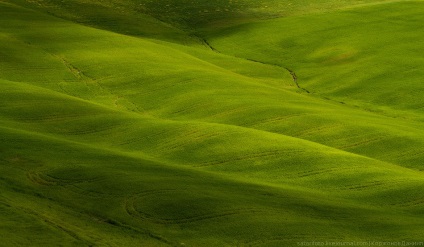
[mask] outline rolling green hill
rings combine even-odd
[[[80,0],[64,1],[42,0],[0,0],[0,221],[0,246],[297,246],[303,242],[423,241],[424,133],[422,52],[424,37],[422,30],[424,1],[304,1],[248,0],[218,1]]]

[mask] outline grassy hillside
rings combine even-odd
[[[423,1],[402,1],[377,5],[364,6],[343,11],[295,17],[281,18],[273,20],[245,24],[215,31],[208,35],[210,44],[218,50],[228,54],[286,67],[296,72],[299,83],[310,91],[325,97],[375,111],[398,117],[409,113],[397,112],[391,112],[388,108],[408,111],[421,114],[415,117],[421,119],[423,102],[421,97],[423,72],[419,68],[424,62],[422,56],[423,46],[419,45],[424,42],[424,38],[420,31],[423,20],[422,13]]]
[[[419,30],[424,6],[422,1],[397,2],[387,1],[293,1],[283,4],[279,1],[154,1],[4,1],[0,2],[0,184],[0,226],[1,246],[295,246],[304,241],[422,241],[424,220],[422,191],[424,184],[422,161],[424,157],[424,131],[421,110],[421,41],[424,36]],[[353,71],[367,71],[359,75]]]

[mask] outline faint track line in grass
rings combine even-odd
[[[385,139],[385,137],[377,137],[370,139],[361,141],[354,143],[341,146],[338,146],[337,149],[346,149],[353,148],[364,145],[369,144],[380,141]]]
[[[130,197],[128,197],[124,200],[124,204],[123,206],[127,214],[132,217],[137,217],[138,214],[134,206],[134,200],[139,197],[153,195],[158,194],[162,194],[176,191],[180,191],[176,189],[164,189],[162,190],[149,190],[138,193],[135,194]]]
[[[47,186],[54,186],[58,185],[57,182],[58,181],[50,181],[46,179],[41,176],[40,172],[32,171],[27,173],[27,178],[32,182],[38,185]]]
[[[74,231],[73,231],[59,223],[51,219],[50,218],[39,213],[34,210],[27,208],[12,205],[5,202],[0,201],[0,203],[8,207],[14,208],[28,215],[30,215],[41,220],[47,224],[67,234],[67,235],[80,242],[82,242],[89,246],[94,246],[94,243],[85,239],[81,237]]]
[[[194,144],[194,143],[199,141],[203,141],[220,136],[223,133],[205,133],[194,136],[190,136],[190,139],[188,140],[183,140],[185,141],[175,143],[170,145],[162,146],[158,149],[156,149],[156,151],[161,152],[167,152],[178,149],[178,148]]]
[[[236,162],[245,160],[258,159],[258,158],[273,157],[281,155],[281,156],[289,154],[301,154],[306,152],[303,150],[284,150],[286,151],[280,150],[273,150],[275,151],[270,151],[260,152],[242,156],[235,157],[227,159],[221,160],[210,161],[197,165],[192,166],[194,167],[206,167],[220,165],[232,162]]]
[[[162,194],[171,193],[180,190],[158,190],[156,191],[151,191],[147,193],[141,193],[134,196],[126,199],[124,205],[125,210],[129,216],[146,220],[158,224],[165,224],[163,225],[172,224],[183,224],[212,219],[219,218],[241,214],[246,214],[259,213],[264,211],[253,208],[248,208],[223,210],[219,212],[213,213],[194,215],[190,217],[170,219],[156,217],[149,214],[145,212],[142,212],[136,208],[135,201],[137,199],[148,196],[158,194]]]
[[[225,132],[219,131],[221,132],[207,132],[202,129],[193,129],[192,131],[186,132],[181,133],[177,138],[173,138],[163,142],[160,142],[158,146],[154,148],[154,150],[159,152],[171,150],[184,146],[188,144],[191,144],[196,141],[203,140],[223,135]]]
[[[424,149],[419,150],[415,149],[409,150],[399,153],[396,153],[389,155],[383,157],[387,158],[398,159],[402,159],[406,158],[407,159],[412,158],[416,158],[420,156],[424,156]]]
[[[13,117],[14,119],[18,121],[37,122],[52,122],[61,121],[72,120],[81,119],[87,117],[93,117],[93,114],[89,115],[88,114],[86,115],[51,115],[47,116],[31,117],[25,116],[27,117]]]
[[[356,170],[359,168],[366,168],[365,166],[361,167],[357,166],[353,167],[339,167],[323,168],[319,168],[311,170],[303,171],[295,173],[297,175],[293,176],[294,175],[288,177],[292,178],[302,178],[312,176],[320,175],[325,173],[326,174],[330,173],[343,171]]]
[[[306,114],[292,114],[279,117],[272,118],[263,120],[255,123],[251,125],[248,126],[251,127],[255,127],[259,125],[274,123],[275,123],[287,120],[293,118],[307,116],[314,115],[312,114],[304,113]]]
[[[297,87],[298,88],[304,91],[309,94],[311,92],[306,89],[300,86],[298,82],[298,78],[296,74],[293,70],[286,67],[285,69],[289,72],[292,77],[293,82],[294,82]],[[280,66],[278,65],[272,64],[275,66]]]
[[[214,219],[243,214],[251,214],[260,213],[261,211],[253,209],[248,209],[228,210],[224,210],[218,213],[214,213],[194,216],[188,218],[172,219],[163,219],[155,217],[143,212],[138,211],[134,209],[134,211],[130,211],[129,213],[133,216],[142,218],[153,222],[159,224],[184,224],[201,221]]]
[[[102,85],[97,79],[86,74],[85,72],[78,68],[63,57],[59,55],[51,53],[47,51],[46,50],[47,53],[56,58],[60,60],[77,79],[84,82],[88,90],[91,90],[88,84],[88,82],[94,83],[100,90],[100,91],[105,92],[110,95],[116,97],[116,101],[115,99],[114,104],[117,108],[118,106],[118,100],[124,97],[125,96],[120,96],[116,95],[102,86]],[[131,101],[126,98],[124,99],[132,105],[133,105],[136,110],[140,113],[145,111],[140,109],[138,105]],[[134,111],[125,106],[123,107],[129,111]],[[63,89],[66,93],[66,90],[60,85],[59,86]]]
[[[177,143],[173,145],[168,146],[163,149],[158,149],[159,152],[167,150],[168,151],[175,150],[181,147],[194,144],[194,142],[203,141],[208,140],[208,139],[220,136],[220,134],[216,134],[210,133],[212,134],[204,134],[200,135],[190,138],[190,140],[179,143]]]
[[[206,109],[209,107],[207,106],[214,106],[214,104],[212,103],[202,103],[200,104],[192,104],[181,109],[170,113],[168,114],[173,115],[178,115],[184,113],[185,113],[192,110],[197,108]],[[204,101],[199,101],[202,102]]]
[[[160,146],[164,148],[168,147],[166,146],[168,145],[172,145],[176,143],[180,143],[180,141],[179,140],[185,137],[186,138],[197,134],[201,132],[201,129],[194,128],[189,130],[188,130],[178,135],[177,138],[168,139],[167,141],[160,142]]]
[[[96,246],[95,243],[85,239],[79,236],[76,232],[69,229],[64,226],[33,210],[21,207],[13,206],[7,203],[0,200],[0,204],[2,204],[8,207],[15,208],[29,215],[31,215],[43,221],[49,225],[65,233],[71,237],[76,240],[84,243],[88,246]],[[166,239],[146,229],[135,227],[130,226],[123,223],[108,219],[102,219],[95,217],[96,219],[113,226],[125,228],[135,232],[143,234],[157,240],[170,246],[176,246]],[[85,214],[88,218],[89,217],[93,218],[93,215]],[[93,239],[96,237],[91,237],[89,238]]]
[[[172,83],[168,85],[160,87],[153,89],[151,89],[147,91],[142,93],[138,93],[138,95],[143,96],[152,94],[156,92],[161,91],[168,89],[174,88],[174,87],[191,83],[196,81],[196,78],[191,78],[193,79],[188,79],[175,82]],[[164,85],[159,83],[158,83],[160,85]]]
[[[50,53],[48,53],[59,59],[68,69],[76,78],[80,80],[83,79],[83,75],[81,71],[66,60],[65,58],[58,55],[54,55]]]
[[[27,172],[26,175],[29,180],[34,183],[39,185],[46,186],[62,186],[73,185],[75,184],[89,182],[89,183],[96,182],[104,180],[104,178],[100,177],[82,179],[80,178],[71,179],[61,178],[56,178],[45,173],[49,171],[53,171],[53,169],[49,170],[42,170],[44,171],[36,170],[32,170]]]
[[[298,77],[295,72],[291,69],[287,67],[284,67],[280,65],[272,63],[268,63],[260,61],[254,59],[246,58],[236,56],[232,56],[234,57],[246,60],[246,61],[250,61],[252,62],[270,66],[277,67],[286,71],[291,75],[293,81],[297,88],[309,94],[311,93],[311,92],[304,88],[300,86],[300,85],[298,81]],[[221,52],[214,48],[205,38],[199,36],[195,36],[197,37],[201,40],[204,45],[210,49],[210,50],[215,52],[221,54]]]
[[[299,132],[293,133],[292,134],[293,136],[300,137],[307,136],[312,134],[317,133],[328,130],[332,130],[337,128],[341,128],[344,127],[343,125],[339,124],[329,124],[331,125],[326,125],[313,128],[309,128],[305,130]]]
[[[253,107],[243,106],[239,107],[238,107],[228,110],[226,110],[222,112],[216,113],[212,115],[210,115],[207,117],[212,119],[216,118],[220,118],[231,115],[235,113],[239,113],[243,111],[246,111],[250,109],[253,109]]]
[[[395,186],[403,181],[370,181],[372,182],[363,183],[355,185],[350,185],[342,187],[345,188],[347,190],[351,190],[360,191],[364,190],[371,189],[384,186],[384,188]]]
[[[285,70],[291,75],[293,82],[298,89],[300,89],[305,92],[309,94],[311,93],[311,92],[304,88],[300,86],[299,82],[298,81],[298,77],[295,72],[291,69],[287,67],[284,67],[280,65],[273,63],[268,63],[252,59],[246,58],[244,58],[245,60],[253,62],[258,63],[265,65],[277,67]]]
[[[118,125],[103,126],[102,128],[94,128],[82,130],[83,129],[77,130],[75,130],[64,132],[65,134],[74,135],[87,135],[97,133],[104,132],[115,129],[118,127],[120,127],[119,123]]]
[[[389,203],[389,205],[397,207],[403,207],[401,208],[408,207],[413,207],[420,206],[424,205],[424,198],[422,197],[420,198],[416,198],[418,199],[411,200],[395,203]]]
[[[183,131],[186,130],[186,127],[180,127],[173,129],[169,129],[165,128],[153,134],[147,135],[142,135],[131,138],[117,144],[116,145],[120,146],[135,143],[144,140],[156,140],[160,139],[162,135],[163,136],[168,134],[169,135],[174,134],[172,133],[178,132],[178,133]],[[166,138],[167,137],[163,137],[161,138]]]
[[[16,154],[11,157],[5,158],[1,158],[0,161],[1,161],[0,166],[6,166],[15,169],[17,169],[24,172],[28,172],[30,170],[29,169],[25,167],[26,163],[30,163],[31,165],[31,167],[41,167],[44,165],[34,160],[29,160],[24,158],[18,154]]]
[[[370,189],[377,187],[379,187],[387,185],[387,181],[386,183],[381,181],[374,181],[372,182],[367,183],[363,183],[356,185],[350,186],[346,186],[344,187],[348,190],[353,190],[358,191]]]
[[[201,41],[203,45],[204,45],[210,49],[210,50],[220,54],[222,53],[216,49],[204,38],[194,34],[193,33],[194,37],[195,37]]]
[[[67,188],[77,194],[90,197],[93,198],[116,198],[123,197],[122,193],[118,194],[119,193],[107,193],[95,191],[84,189],[80,187],[76,184],[73,184],[67,187]]]
[[[70,178],[72,179],[64,178],[60,178],[54,177],[50,175],[44,175],[46,176],[50,179],[58,181],[60,181],[65,184],[74,184],[90,182],[89,183],[95,182],[102,181],[105,179],[103,177],[85,178]]]

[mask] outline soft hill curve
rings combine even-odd
[[[419,96],[421,75],[417,73],[404,83],[410,86],[406,90],[396,86],[401,78],[385,73],[397,66],[402,73],[410,73],[401,68],[421,66],[419,41],[423,35],[410,29],[421,21],[422,2],[372,4],[388,1],[318,1],[307,6],[304,1],[292,1],[283,6],[280,1],[231,1],[226,16],[224,2],[187,2],[167,1],[160,11],[159,1],[0,1],[0,201],[0,235],[4,246],[199,246],[296,246],[305,241],[419,241],[423,233],[423,186],[424,130],[421,111],[415,107],[421,103]],[[392,30],[416,38],[400,44],[398,36],[376,41],[374,30],[384,33]],[[382,56],[390,51],[402,52],[403,59],[391,60]],[[358,50],[348,59],[343,52],[348,44]],[[366,69],[370,72],[357,79],[351,69]],[[362,13],[368,13],[361,21],[370,25],[359,26],[352,23]],[[216,14],[195,11],[216,8]],[[392,17],[391,26],[384,22],[386,16]],[[343,36],[334,35],[335,30],[342,30]],[[384,90],[372,93],[374,86]],[[191,14],[181,18],[188,8]],[[293,81],[293,70],[299,81]]]

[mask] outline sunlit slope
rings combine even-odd
[[[398,2],[359,7],[344,11],[285,18],[247,24],[220,30],[207,35],[210,44],[216,49],[225,53],[273,64],[277,64],[289,68],[295,72],[300,85],[315,94],[393,116],[402,118],[403,116],[410,117],[410,113],[419,114],[414,117],[422,120],[423,96],[423,72],[420,68],[424,65],[423,51],[424,36],[422,30],[424,1],[400,1]],[[409,112],[390,111],[391,109],[404,110]]]
[[[72,141],[120,151],[135,155],[145,155],[180,166],[213,171],[229,175],[235,175],[239,178],[248,178],[257,181],[278,184],[287,182],[313,188],[320,188],[324,190],[339,190],[343,187],[358,186],[364,182],[379,181],[378,187],[385,187],[385,179],[397,177],[395,180],[406,180],[410,175],[419,179],[420,173],[390,164],[345,152],[301,139],[244,127],[187,120],[168,120],[106,107],[63,94],[22,83],[2,81],[2,98],[8,103],[2,105],[2,123],[5,127],[21,129]],[[340,179],[337,184],[330,184],[335,178]],[[363,180],[363,174],[367,174]]]
[[[13,223],[9,229],[20,229],[18,222],[26,221],[32,230],[18,236],[9,231],[3,231],[4,240],[17,245],[28,244],[28,237],[34,246],[54,245],[55,238],[70,245],[121,245],[142,244],[152,246],[185,244],[194,246],[203,245],[289,245],[307,239],[325,240],[333,236],[346,240],[388,239],[387,234],[394,240],[401,238],[413,240],[421,235],[422,213],[422,198],[419,192],[423,185],[422,173],[294,138],[240,127],[218,124],[157,119],[117,110],[52,91],[17,82],[2,81],[1,97],[9,103],[2,106],[1,136],[2,202],[4,209],[2,217]],[[376,229],[372,232],[367,231],[369,227]],[[37,235],[37,231],[49,233]]]
[[[234,181],[194,171],[179,169],[141,158],[129,157],[122,154],[25,132],[1,128],[2,138],[2,174],[7,175],[7,180],[2,180],[2,219],[11,218],[2,229],[13,229],[13,232],[2,231],[3,241],[9,245],[56,246],[59,242],[64,245],[130,246],[135,245],[164,246],[185,244],[189,246],[255,245],[266,246],[288,245],[293,247],[295,242],[307,239],[326,240],[335,236],[344,240],[373,238],[387,240],[390,233],[391,238],[416,239],[422,234],[419,227],[422,223],[419,213],[392,211],[385,208],[371,206],[342,199],[323,193],[286,186],[272,187]],[[22,147],[15,140],[23,140],[36,145],[25,146],[25,152],[16,153],[16,149]],[[19,222],[25,222],[26,231],[18,235],[22,228]],[[416,205],[402,206],[401,211]],[[374,228],[373,233],[367,232],[366,228]],[[4,155],[15,151],[12,157]],[[45,156],[36,155],[41,151]]]
[[[423,177],[420,171],[423,137],[422,124],[382,116],[312,97],[297,88],[290,75],[283,67],[268,65],[216,53],[206,49],[185,47],[160,41],[140,39],[82,26],[10,4],[0,4],[1,53],[0,88],[0,180],[2,184],[0,217],[5,223],[0,229],[3,240],[11,245],[55,245],[63,241],[64,245],[145,246],[179,245],[194,246],[295,246],[297,241],[320,240],[417,240],[422,234]],[[30,230],[17,234],[24,227]]]
[[[125,109],[165,119],[186,119],[228,124],[263,130],[301,138],[359,154],[417,169],[422,169],[421,161],[424,155],[422,124],[400,119],[394,119],[362,111],[345,105],[311,97],[296,87],[288,71],[283,67],[273,66],[231,57],[204,49],[179,46],[161,42],[157,43],[76,25],[30,11],[19,10],[9,7],[9,18],[14,17],[14,21],[3,28],[8,54],[14,54],[14,58],[4,60],[3,78],[10,80],[24,81],[121,109]],[[33,31],[21,32],[22,26],[31,30],[31,26],[37,26]],[[298,80],[302,83],[301,73]]]
[[[95,101],[117,109],[134,111],[155,118],[214,122],[246,127],[253,129],[257,126],[269,126],[259,128],[279,133],[286,132],[295,136],[297,131],[299,136],[307,136],[316,132],[329,135],[326,140],[334,141],[331,146],[348,149],[358,149],[360,153],[368,153],[391,162],[403,161],[404,165],[419,169],[420,147],[422,140],[418,124],[392,120],[389,124],[387,119],[307,97],[282,89],[291,85],[282,79],[281,86],[274,83],[269,85],[260,80],[244,76],[200,60],[185,53],[149,42],[77,26],[28,11],[29,16],[34,15],[49,21],[44,32],[42,26],[33,33],[28,32],[20,36],[25,42],[32,42],[33,46],[52,57],[57,53],[66,58],[56,58],[56,63],[62,65],[58,79],[45,79],[40,82],[32,81],[33,77],[38,79],[37,73],[25,75],[28,70],[26,66],[21,67],[24,74],[6,70],[5,77],[12,81],[16,75],[19,80],[28,75],[27,80],[40,86],[56,89],[56,85],[50,83],[65,84],[57,90],[67,94]],[[62,30],[59,40],[46,43],[42,42],[49,32],[57,32]],[[186,142],[187,147],[176,151],[183,152],[199,148],[198,143],[209,136],[205,136],[195,143]],[[66,24],[78,34],[65,34]],[[56,130],[42,123],[38,126],[45,128],[47,132]],[[75,76],[74,81],[66,82],[69,74]],[[348,115],[354,115],[356,120],[363,118],[363,122],[352,122],[353,118]],[[177,147],[185,138],[175,138]],[[85,39],[85,47],[80,47],[79,39]],[[8,35],[19,37],[15,30]],[[99,125],[112,122],[102,119]],[[397,145],[399,140],[403,140],[406,145]],[[151,153],[162,156],[156,149]],[[145,140],[138,140],[139,145],[143,145]],[[24,60],[32,55],[19,57]],[[404,150],[411,151],[404,157]],[[115,49],[103,49],[115,45]],[[22,113],[22,109],[10,112]],[[320,143],[320,135],[314,140]],[[382,145],[366,145],[375,142]],[[62,73],[66,75],[64,79],[60,80]],[[13,25],[7,28],[13,31]],[[51,75],[47,72],[38,74]],[[52,78],[58,75],[51,73]],[[21,19],[21,24],[27,23]],[[275,124],[281,121],[285,124]],[[257,147],[252,143],[252,149]],[[98,125],[94,129],[101,129]],[[416,163],[410,161],[415,158]],[[330,123],[330,127],[324,128]],[[59,131],[63,128],[57,127]]]

